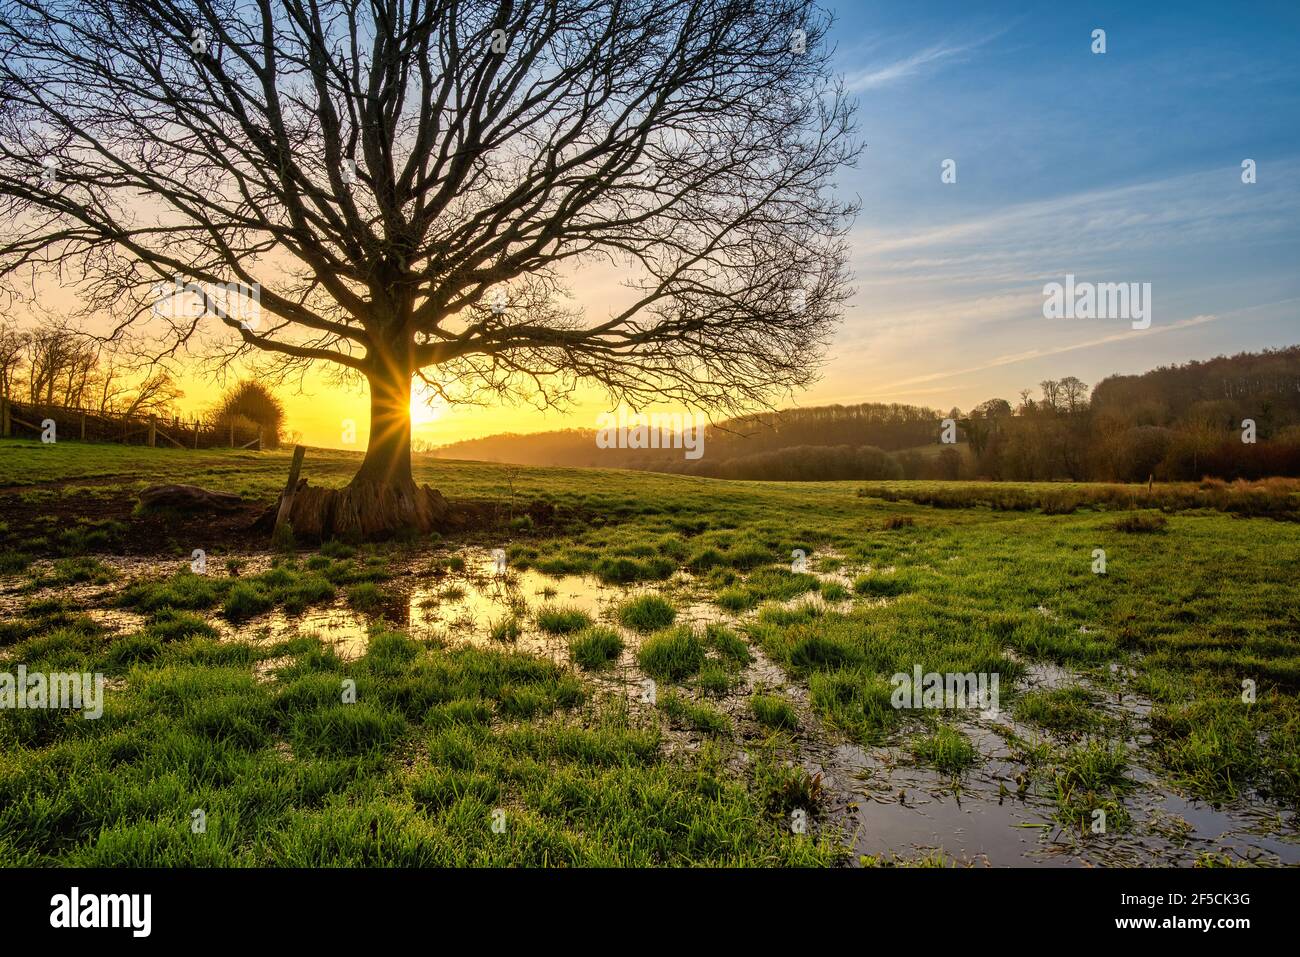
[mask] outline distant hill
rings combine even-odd
[[[1135,425],[1169,426],[1196,421],[1212,422],[1223,428],[1238,428],[1242,418],[1254,418],[1262,430],[1277,429],[1300,423],[1300,345],[1256,353],[1247,353],[1157,368],[1139,375],[1111,376],[1098,383],[1092,394],[1093,412],[1121,414]]]
[[[729,419],[705,428],[702,456],[686,456],[682,448],[600,447],[596,430],[569,429],[524,435],[502,434],[445,445],[429,453],[437,457],[538,466],[628,468],[738,479],[808,480],[914,478],[974,478],[1018,480],[1083,479],[1145,481],[1148,476],[1171,479],[1228,478],[1300,474],[1300,345],[1156,368],[1143,374],[1109,376],[1092,388],[1072,377],[1041,382],[1042,398],[1024,398],[1017,404],[995,396],[965,414],[903,404],[828,405]],[[958,421],[957,444],[940,444],[941,421],[949,415]],[[1243,420],[1252,422],[1256,442],[1243,441]]]
[[[868,466],[864,454],[877,464],[884,460],[859,451],[863,446],[883,453],[934,443],[941,414],[934,409],[898,404],[826,405],[729,419],[705,427],[702,458],[688,459],[681,448],[602,448],[597,445],[596,430],[569,429],[523,435],[501,434],[445,445],[430,452],[436,457],[543,466],[627,468],[740,478],[751,477],[753,470],[777,468],[777,457],[795,448],[805,460],[804,472],[830,469],[843,478],[881,478],[874,466]],[[821,465],[813,469],[814,457]],[[825,453],[811,450],[836,449]]]

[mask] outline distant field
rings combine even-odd
[[[1117,486],[729,482],[614,470],[514,468],[416,457],[417,477],[456,499],[496,503],[499,524],[459,535],[357,548],[342,542],[283,555],[232,525],[135,513],[134,495],[149,482],[186,482],[241,493],[260,511],[283,487],[289,453],[209,452],[2,441],[0,456],[0,671],[103,672],[108,682],[103,718],[36,710],[0,712],[0,862],[7,864],[730,864],[751,866],[916,863],[1270,864],[1300,862],[1300,610],[1296,603],[1300,524],[1232,512],[1248,496],[1294,510],[1294,486],[1228,490]],[[921,672],[998,675],[999,711],[894,708],[890,677]],[[303,473],[314,483],[343,484],[360,456],[311,449]],[[507,575],[494,577],[491,550],[506,552]],[[193,549],[205,550],[205,575],[189,571]]]

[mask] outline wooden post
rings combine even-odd
[[[196,418],[194,422],[194,449],[198,451],[199,445],[199,422]]]
[[[9,400],[5,397],[0,397],[0,435],[7,437],[11,436],[12,431]]]
[[[80,440],[85,442],[86,434],[86,415],[83,410],[80,417]]]
[[[306,448],[298,444],[294,449],[288,480],[278,510],[274,528],[273,535],[289,517]]]
[[[148,428],[147,443],[150,448],[156,447],[156,435],[157,431],[156,422],[156,415],[150,414],[148,422]]]
[[[235,447],[235,428],[233,416],[229,419],[229,432],[230,446],[233,450]]]
[[[258,431],[257,444],[257,449],[260,453],[263,449],[263,428],[259,427]]]

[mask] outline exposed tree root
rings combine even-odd
[[[289,519],[295,538],[301,541],[325,541],[331,538],[366,541],[379,540],[410,534],[426,534],[447,529],[451,524],[451,507],[441,493],[427,486],[417,486],[413,483],[393,485],[358,480],[341,489],[312,487],[303,480],[299,485],[292,503]]]

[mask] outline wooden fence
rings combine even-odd
[[[56,441],[74,440],[199,449],[222,448],[263,448],[263,434],[260,428],[239,427],[233,421],[226,425],[215,425],[197,420],[183,422],[178,416],[163,420],[155,416],[114,416],[58,406],[21,403],[0,398],[0,436],[40,438],[47,434],[51,423]]]

